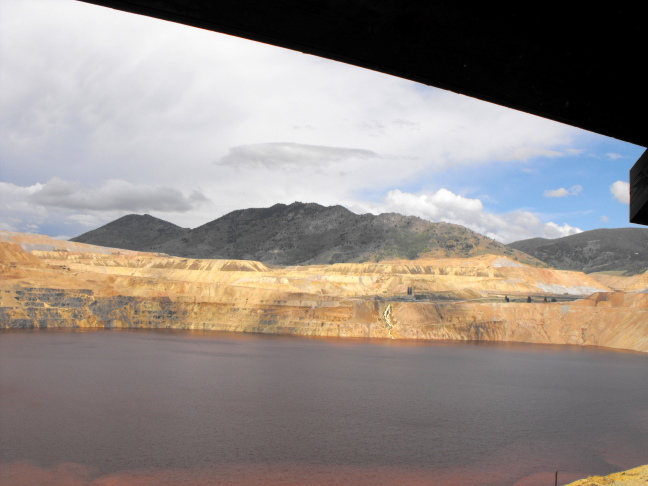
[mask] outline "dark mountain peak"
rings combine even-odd
[[[317,203],[309,203],[295,202],[291,204],[286,206],[284,205],[286,212],[297,212],[306,214],[329,213],[343,213],[354,214],[346,208],[340,205],[328,206],[324,206]]]
[[[121,217],[105,226],[113,225],[134,224],[145,222],[149,224],[153,222],[159,222],[162,224],[174,225],[161,219],[152,216],[148,214],[138,215],[140,214],[130,214]]]
[[[223,220],[235,221],[239,223],[243,221],[279,219],[288,221],[297,218],[316,218],[323,214],[341,214],[354,215],[352,212],[340,205],[327,207],[316,203],[309,203],[295,202],[288,205],[282,203],[278,203],[266,208],[251,208],[233,211],[215,220],[211,221],[200,227],[212,227],[215,225],[220,225]]]
[[[234,211],[201,226],[184,235],[148,249],[183,257],[245,259],[280,265],[313,264],[378,260],[385,258],[416,258],[425,252],[437,256],[469,256],[488,252],[513,257],[519,257],[521,261],[533,264],[537,261],[483,236],[457,225],[430,222],[414,216],[406,216],[396,213],[357,215],[341,205],[325,206],[315,203],[294,202],[290,204],[278,204],[265,208],[252,208]]]
[[[158,244],[177,237],[189,231],[174,224],[147,214],[142,215],[130,214],[122,217],[101,227],[71,239],[70,241],[124,249],[141,250],[155,244]]]

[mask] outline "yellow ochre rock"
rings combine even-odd
[[[644,465],[626,471],[614,473],[606,476],[595,476],[584,479],[578,480],[565,486],[644,486],[648,484],[648,465]]]
[[[400,339],[505,341],[602,346],[648,352],[648,294],[640,292],[617,292],[584,273],[528,266],[502,256],[484,255],[469,258],[427,259],[384,262],[284,267],[271,267],[255,261],[205,260],[171,257],[167,255],[106,248],[57,240],[41,235],[0,232],[0,328],[66,327],[131,328],[174,328],[326,336],[395,338]]]
[[[648,271],[644,273],[632,276],[621,276],[601,274],[590,274],[596,281],[615,290],[624,291],[648,291]]]

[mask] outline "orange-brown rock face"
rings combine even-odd
[[[504,257],[487,255],[466,259],[436,259],[365,264],[345,264],[271,268],[258,262],[227,260],[194,260],[59,241],[42,236],[0,232],[0,328],[48,327],[136,327],[202,329],[326,336],[505,341],[606,346],[648,352],[648,294],[611,292],[610,288],[582,273],[530,267]],[[414,295],[406,295],[411,286]]]

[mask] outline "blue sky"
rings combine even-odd
[[[643,152],[643,148],[613,139],[592,134],[586,134],[579,145],[583,152],[553,158],[543,157],[534,158],[513,170],[508,166],[494,164],[488,167],[482,167],[472,173],[469,181],[465,181],[465,175],[461,169],[449,170],[437,182],[440,186],[451,187],[462,194],[481,198],[488,211],[499,212],[519,207],[542,215],[543,219],[554,221],[560,224],[566,223],[586,230],[595,228],[628,226],[628,205],[619,201],[610,190],[610,185],[616,181],[628,181],[628,171]],[[567,189],[569,194],[558,197],[549,197],[544,193],[561,188]],[[415,192],[421,189],[415,185],[407,189]],[[579,186],[583,189],[569,190]]]
[[[515,111],[397,78],[271,46],[69,0],[0,0],[0,229],[72,237],[130,213],[147,213],[186,227],[196,227],[235,209],[301,201],[343,205],[355,212],[394,212],[460,224],[504,242],[539,236],[553,238],[595,228],[628,226],[627,182],[629,170],[644,148]]]

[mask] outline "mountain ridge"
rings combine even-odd
[[[147,214],[142,215],[130,214],[117,219],[101,227],[78,236],[69,240],[75,242],[132,250],[137,250],[143,247],[154,245],[181,235],[189,231],[189,228],[182,228],[174,224]]]
[[[628,275],[634,275],[645,272],[648,268],[648,229],[640,228],[616,228],[614,229],[595,229],[556,239],[534,238],[509,243],[508,246],[528,254],[558,269],[582,271],[587,273],[615,271]]]
[[[397,213],[369,214],[358,215],[339,205],[326,207],[315,203],[295,202],[289,205],[278,204],[265,208],[239,209],[188,231],[175,225],[173,230],[169,229],[169,238],[157,238],[148,237],[130,236],[128,249],[157,252],[188,258],[214,258],[254,260],[277,265],[304,265],[375,261],[393,258],[414,259],[424,257],[464,257],[485,254],[503,255],[537,266],[544,266],[538,260],[461,226],[449,223],[433,223],[414,216],[404,216]],[[118,239],[111,235],[140,231],[137,225],[129,225],[127,229],[121,228],[125,223],[135,221],[143,216],[129,215],[71,240],[112,247]],[[160,222],[155,225],[165,228]]]

